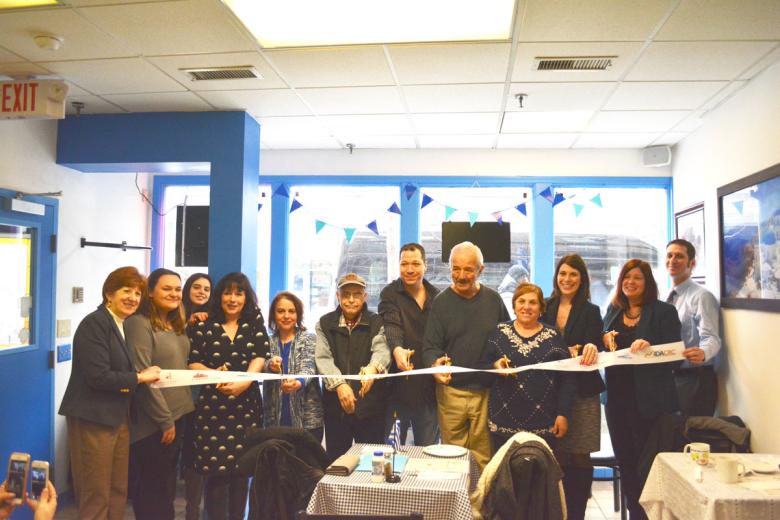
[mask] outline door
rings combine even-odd
[[[54,472],[53,399],[55,299],[56,241],[55,232],[59,201],[37,197],[26,197],[25,201],[34,202],[38,206],[21,208],[25,211],[14,211],[9,205],[16,193],[0,189],[0,318],[0,395],[2,404],[0,426],[0,463],[4,479],[9,453],[17,451],[30,453],[32,459],[49,461]],[[26,212],[43,211],[43,216]]]

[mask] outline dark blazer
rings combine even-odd
[[[678,411],[678,403],[673,371],[681,365],[681,361],[640,366],[633,366],[635,393],[640,414],[646,418],[652,418],[665,413],[672,413]],[[654,345],[680,341],[681,337],[681,326],[676,308],[670,304],[657,300],[643,307],[641,317],[636,329],[636,338],[645,340]],[[604,331],[614,330],[616,321],[622,317],[622,309],[609,304],[604,321]],[[609,401],[609,386],[607,397]]]
[[[118,427],[128,416],[132,396],[137,386],[137,376],[133,366],[131,353],[113,318],[105,306],[101,305],[81,321],[75,333],[73,341],[73,360],[70,378],[59,411],[61,415],[82,419],[112,427]]]
[[[566,347],[578,344],[583,345],[593,343],[600,351],[604,350],[602,337],[603,333],[603,325],[599,307],[590,302],[586,301],[582,304],[573,304],[562,333]],[[598,394],[604,390],[605,386],[598,370],[585,373],[577,374],[577,394],[581,397],[590,397]],[[547,301],[545,312],[540,319],[552,327],[557,328],[557,317],[560,301],[559,297],[554,297]]]

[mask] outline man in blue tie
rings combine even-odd
[[[681,336],[686,348],[684,354],[686,360],[675,373],[675,379],[681,413],[685,415],[712,416],[715,410],[718,392],[716,375],[713,363],[721,347],[721,339],[719,333],[719,305],[713,294],[690,278],[696,264],[695,259],[696,250],[688,240],[676,239],[668,243],[666,253],[666,268],[673,282],[673,288],[666,301],[676,306],[681,324]]]

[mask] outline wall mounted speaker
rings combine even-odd
[[[647,147],[642,150],[642,164],[646,167],[660,167],[669,165],[671,163],[672,155],[671,148],[668,146],[650,146],[652,147]]]

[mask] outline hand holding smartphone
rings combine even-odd
[[[30,498],[37,501],[40,500],[41,494],[46,487],[49,476],[49,462],[36,460],[32,461],[30,473],[31,489],[31,494]]]
[[[27,480],[30,462],[30,455],[26,453],[14,452],[9,458],[7,475],[6,480],[6,491],[15,495],[11,502],[15,505],[21,505],[24,497],[27,484]]]

